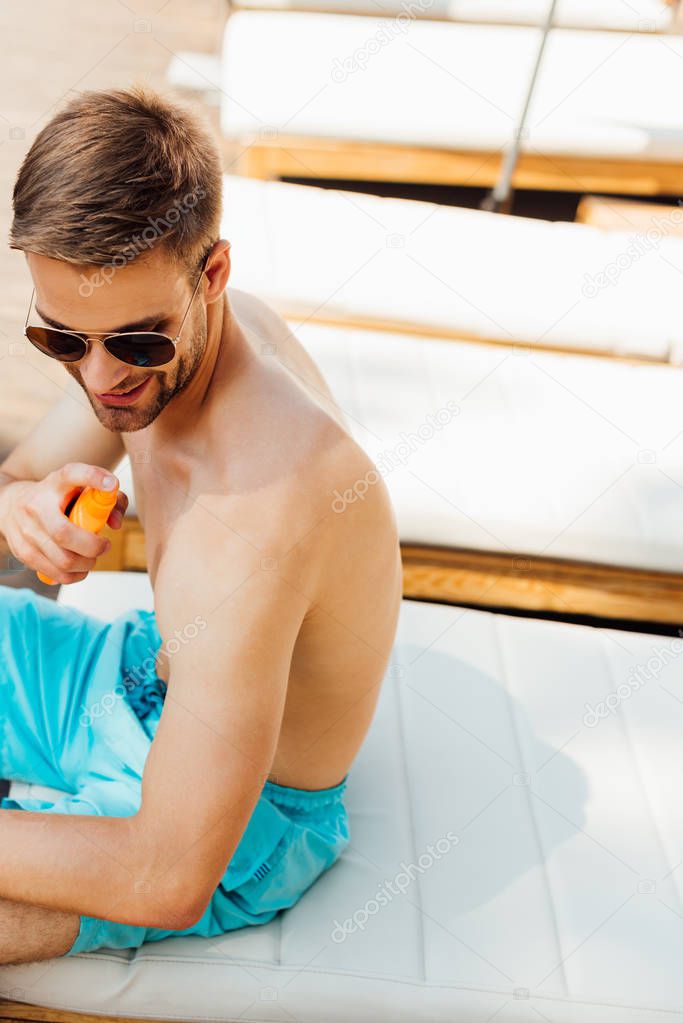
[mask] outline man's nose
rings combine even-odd
[[[106,393],[116,387],[129,376],[129,368],[123,363],[107,352],[101,341],[95,338],[90,339],[90,350],[80,364],[80,370],[81,376],[88,390],[95,393]]]

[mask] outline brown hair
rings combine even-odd
[[[13,191],[14,216],[10,234],[10,248],[38,253],[79,265],[121,265],[158,244],[189,269],[195,268],[219,236],[222,202],[221,156],[212,133],[194,110],[141,84],[124,90],[85,91],[60,110],[38,134],[23,161]]]

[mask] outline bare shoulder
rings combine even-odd
[[[316,569],[315,583],[317,595],[337,593],[346,586],[356,601],[379,577],[387,580],[389,589],[400,573],[400,548],[396,517],[385,482],[371,458],[352,438],[339,430],[334,444],[321,447],[302,472],[298,481],[292,488],[283,517],[284,531],[280,539],[286,544],[286,537],[296,535],[298,552]]]
[[[216,401],[201,457],[193,461],[185,489],[192,494],[167,535],[157,580],[160,585],[172,585],[172,578],[196,573],[199,580],[209,571],[220,573],[225,593],[254,574],[272,572],[292,593],[305,594],[312,605],[324,597],[336,603],[346,590],[357,605],[359,593],[367,595],[374,580],[382,579],[387,593],[397,586],[400,558],[396,520],[386,485],[372,460],[322,398],[328,387],[313,363],[298,362],[294,373],[279,360],[258,357],[226,401]],[[233,292],[229,299],[240,326],[255,332],[256,338],[276,337],[280,317],[253,296]]]
[[[280,531],[280,545],[297,537],[296,549],[311,558],[334,559],[344,552],[362,551],[364,564],[371,568],[374,560],[384,563],[395,560],[399,545],[395,515],[384,480],[370,457],[354,439],[348,422],[320,370],[284,319],[266,303],[251,294],[231,289],[230,300],[234,312],[242,326],[254,331],[263,344],[266,356],[273,350],[277,355],[274,365],[286,371],[302,398],[301,402],[277,401],[278,387],[268,383],[274,415],[280,409],[282,418],[271,425],[260,449],[268,449],[271,456],[259,456],[259,465],[273,481],[277,473],[272,458],[285,470],[285,482],[276,501],[278,516],[262,523],[264,534]],[[262,506],[252,510],[259,520],[265,513]]]
[[[288,323],[272,308],[257,296],[230,288],[230,304],[239,323],[249,336],[257,354],[278,364],[290,374],[293,380],[306,389],[309,397],[350,434],[350,425],[343,411],[338,404],[330,387],[314,360],[309,354]]]
[[[166,542],[157,577],[158,585],[174,585],[181,576],[187,589],[192,588],[191,575],[202,587],[208,572],[219,574],[223,592],[239,586],[253,573],[273,572],[296,593],[307,593],[312,603],[335,590],[343,582],[357,590],[375,575],[394,572],[400,552],[395,514],[385,484],[370,457],[337,424],[322,415],[311,422],[305,417],[289,418],[286,428],[299,431],[297,444],[288,445],[282,423],[272,433],[266,453],[261,443],[243,454],[244,467],[217,485],[203,489],[177,518]]]
[[[230,287],[228,293],[231,307],[240,322],[248,322],[255,326],[260,325],[264,331],[270,333],[275,328],[286,327],[286,323],[280,315],[265,301],[254,294]]]

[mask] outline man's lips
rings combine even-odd
[[[104,404],[110,406],[123,406],[133,404],[143,392],[151,379],[151,377],[149,377],[139,385],[132,389],[124,393],[115,394],[107,393],[97,394],[96,397]]]

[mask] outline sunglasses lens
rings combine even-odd
[[[85,355],[87,347],[85,342],[77,336],[49,328],[31,326],[26,328],[26,336],[40,351],[49,356],[62,362],[70,362],[77,361]]]
[[[121,335],[106,339],[105,346],[108,351],[119,360],[131,365],[143,368],[155,367],[166,364],[174,358],[175,348],[172,341],[164,335],[151,332],[143,332]]]

